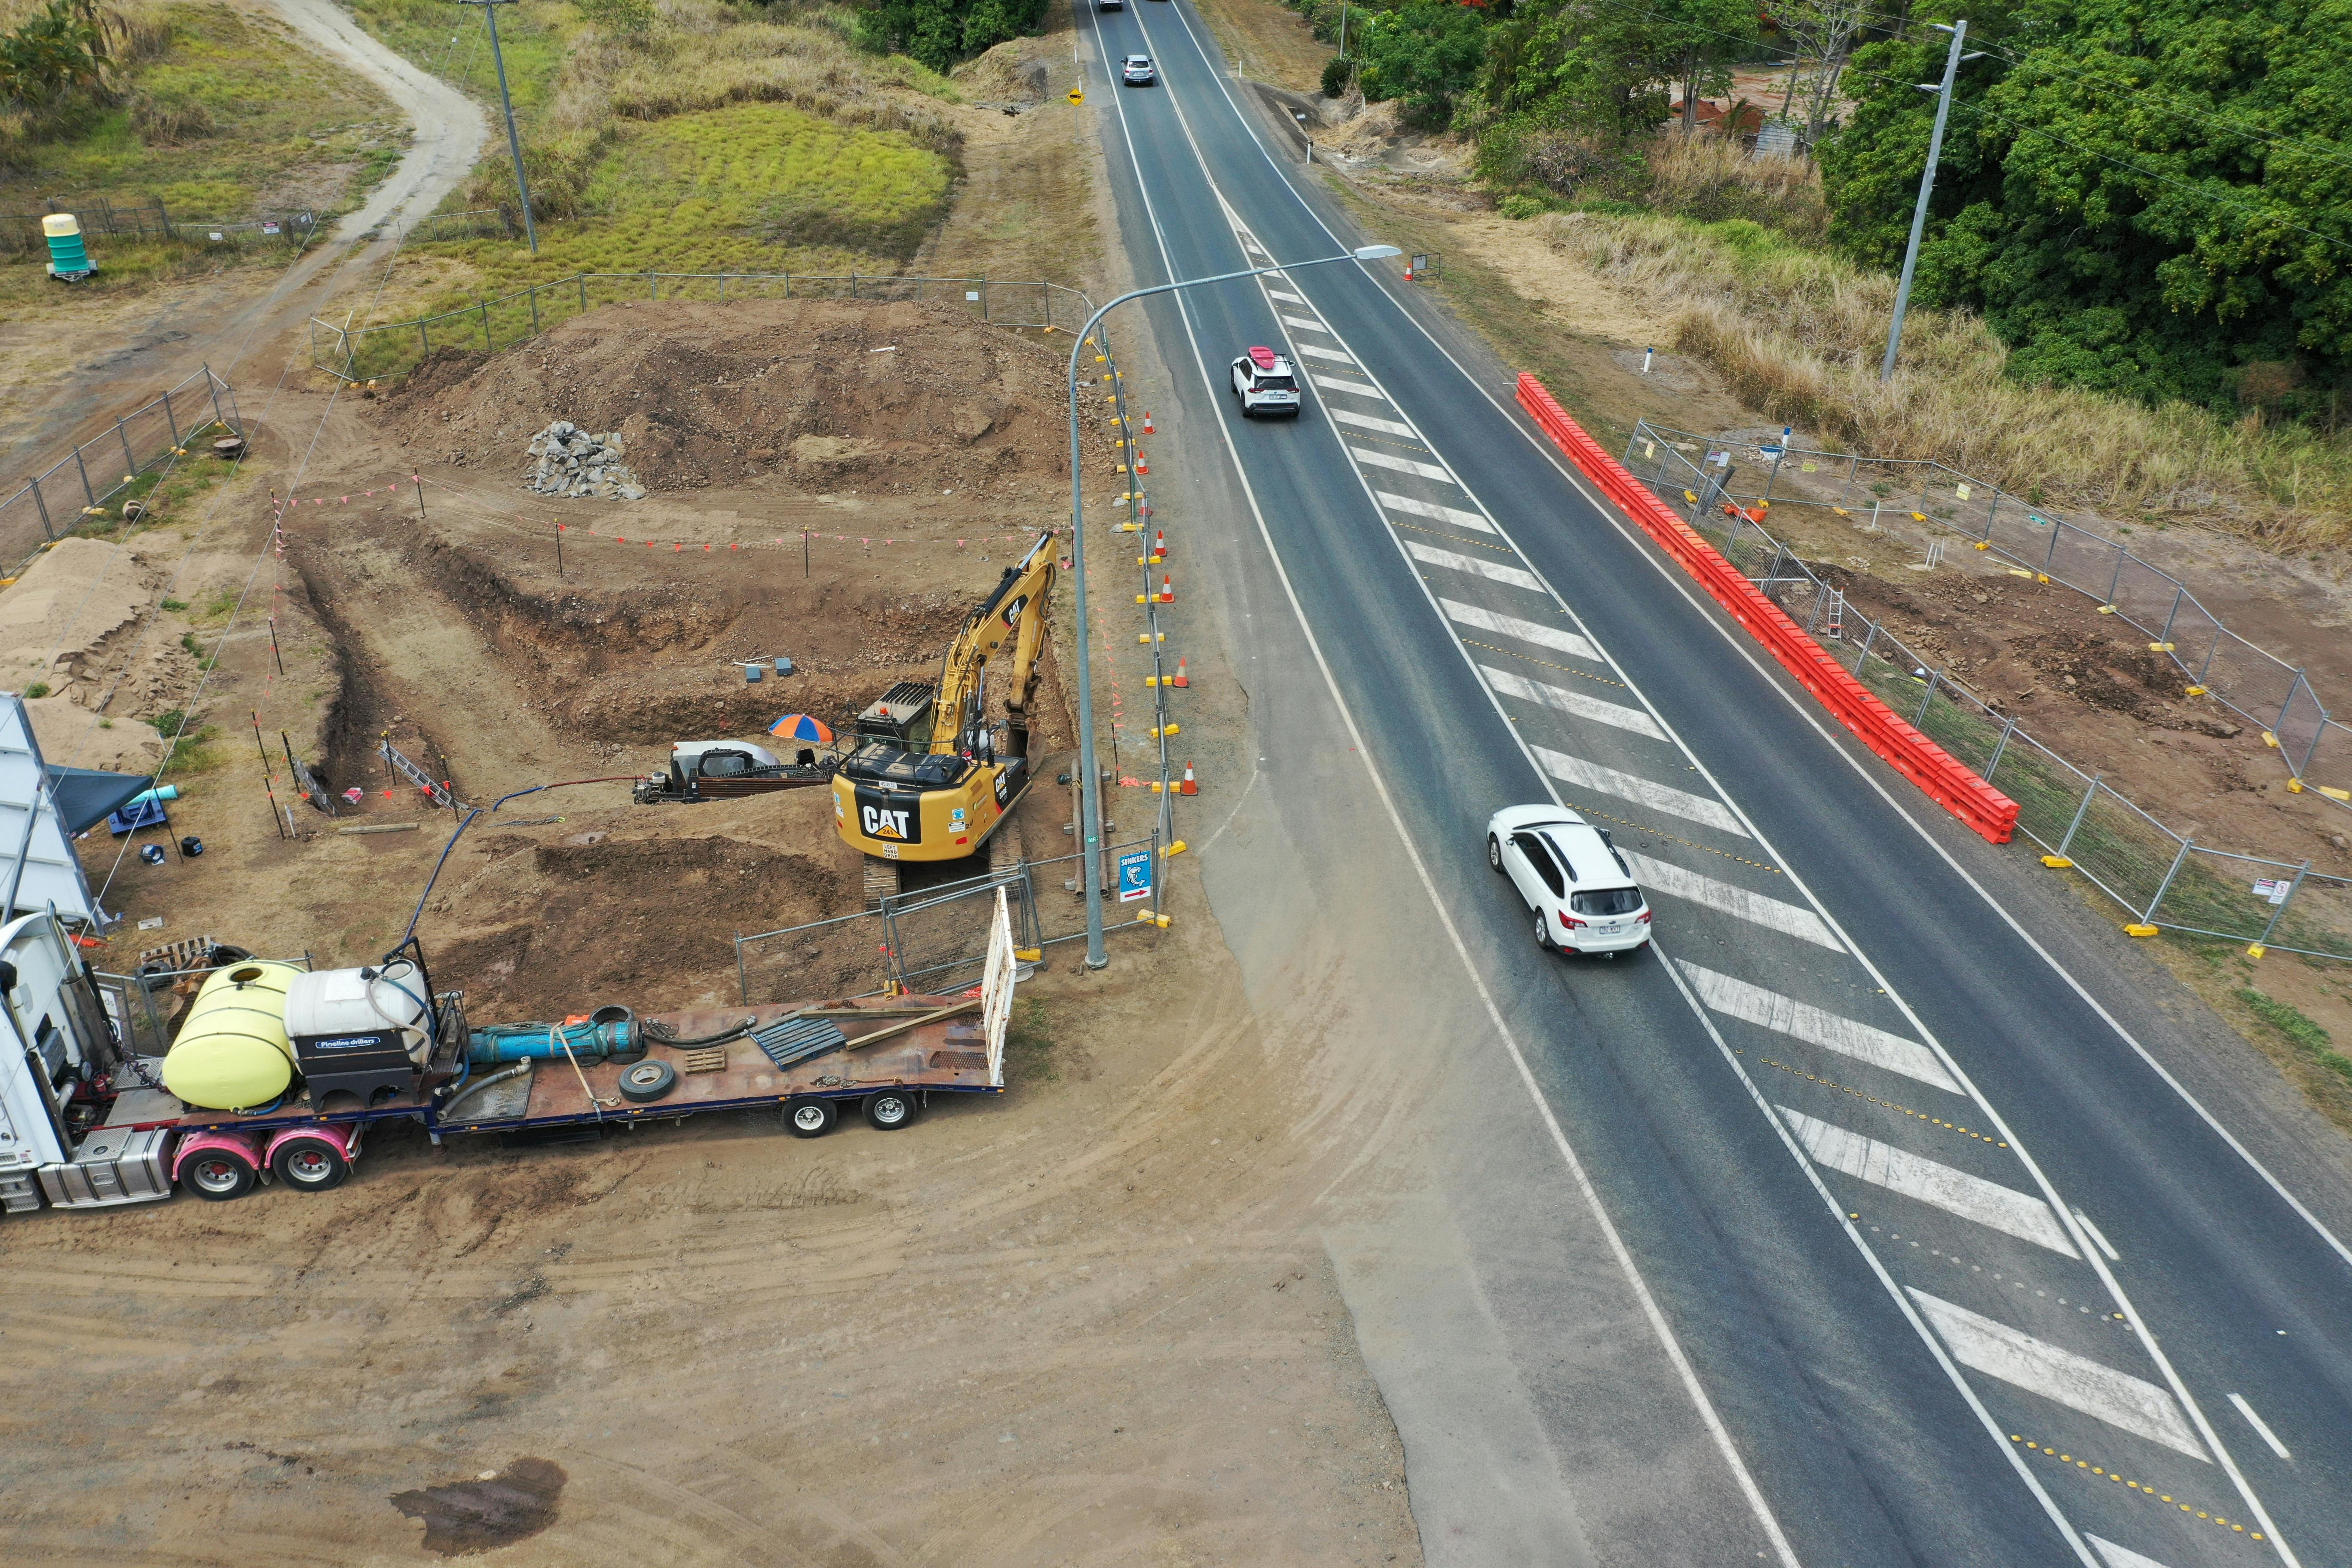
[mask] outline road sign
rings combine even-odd
[[[1067,100],[1074,105],[1082,104],[1085,100],[1085,96],[1083,89],[1072,89],[1067,95]]]
[[[1147,849],[1120,855],[1118,865],[1118,900],[1121,903],[1148,899],[1152,893],[1152,854]]]

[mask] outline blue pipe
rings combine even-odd
[[[565,1027],[541,1022],[499,1025],[471,1031],[467,1056],[472,1064],[483,1066],[565,1056],[567,1043],[572,1056],[582,1061],[596,1061],[643,1053],[633,1020],[602,1023],[585,1022]]]

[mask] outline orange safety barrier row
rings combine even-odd
[[[2014,833],[2019,806],[1891,709],[1583,430],[1535,376],[1523,374],[1518,380],[1517,401],[1593,483],[1662,547],[1857,738],[1979,835],[1994,843],[2007,843]]]

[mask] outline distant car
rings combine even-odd
[[[1156,83],[1156,68],[1150,58],[1143,54],[1129,54],[1123,58],[1121,70],[1123,79],[1127,85],[1152,85]]]
[[[1097,0],[1097,7],[1099,11],[1120,11],[1124,9],[1123,0]]]
[[[1265,346],[1253,346],[1232,363],[1232,388],[1246,418],[1262,413],[1297,417],[1302,411],[1295,370],[1290,361]]]
[[[1610,956],[1641,948],[1651,940],[1652,913],[1627,865],[1604,831],[1586,823],[1578,814],[1549,804],[1507,807],[1492,816],[1486,841],[1489,868],[1509,879],[1533,912],[1537,945],[1548,950]]]

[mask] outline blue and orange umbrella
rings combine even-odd
[[[835,733],[830,727],[814,717],[803,713],[793,713],[782,716],[770,726],[768,731],[772,736],[830,746],[835,742]]]

